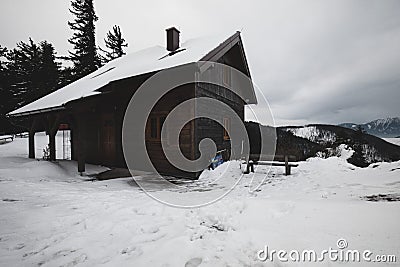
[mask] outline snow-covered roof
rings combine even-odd
[[[71,101],[90,96],[100,94],[99,89],[113,81],[135,76],[177,66],[200,61],[210,52],[227,40],[231,36],[215,36],[213,37],[201,38],[189,40],[181,44],[180,49],[184,50],[171,56],[166,56],[170,52],[166,48],[158,45],[132,53],[118,59],[111,61],[92,73],[64,87],[33,102],[11,112],[7,115],[20,115],[41,110],[46,110],[61,107]]]

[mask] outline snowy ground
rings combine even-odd
[[[130,178],[101,181],[90,181],[76,173],[75,162],[61,161],[56,163],[27,159],[27,139],[16,138],[13,142],[0,146],[0,266],[98,266],[294,266],[298,265],[309,266],[309,263],[271,261],[261,262],[256,253],[267,245],[270,250],[315,250],[319,254],[322,250],[332,248],[337,249],[336,241],[343,237],[348,243],[348,249],[371,250],[374,256],[378,254],[396,255],[397,263],[386,264],[390,266],[398,266],[400,259],[400,202],[370,202],[362,198],[368,194],[400,194],[400,162],[375,164],[363,169],[352,166],[345,161],[345,152],[341,158],[311,159],[292,170],[293,176],[283,176],[284,167],[273,168],[265,182],[257,192],[249,193],[246,177],[242,179],[236,188],[222,200],[205,207],[194,209],[173,208],[155,201],[138,188]],[[240,178],[241,172],[236,162],[219,166],[216,170],[204,172],[199,182],[223,172],[225,176]],[[106,169],[98,166],[88,166],[88,173],[95,173]],[[326,260],[318,265],[333,266],[345,264]],[[257,175],[261,177],[266,174],[266,167],[257,168]],[[360,262],[356,266],[374,266],[379,264]]]

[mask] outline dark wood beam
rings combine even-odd
[[[86,157],[85,153],[86,147],[85,149],[86,128],[86,124],[84,118],[81,117],[83,116],[77,116],[75,119],[76,124],[74,130],[75,132],[76,130],[77,138],[77,148],[76,146],[77,151],[78,171],[78,172],[82,174],[85,170],[85,163]]]
[[[28,149],[28,154],[29,158],[34,159],[35,157],[35,145],[34,138],[36,130],[36,129],[38,122],[37,118],[35,118],[32,123],[29,129]]]
[[[35,146],[34,139],[35,131],[29,131],[29,148],[28,146],[29,154],[29,158],[34,159],[35,157]]]
[[[49,141],[50,157],[50,161],[55,161],[56,159],[56,147],[55,138],[56,132],[50,132],[49,135]]]

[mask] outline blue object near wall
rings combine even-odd
[[[217,166],[221,165],[224,161],[221,153],[217,154],[211,161],[211,163],[209,168],[210,168],[214,170]]]

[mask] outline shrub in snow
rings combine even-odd
[[[46,161],[50,160],[50,149],[48,144],[43,150],[43,160],[48,160]]]

